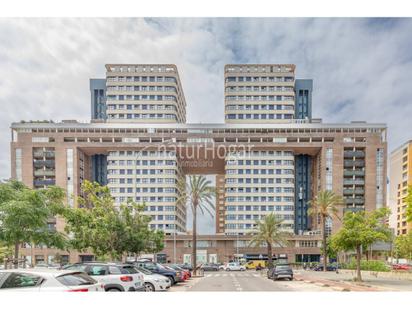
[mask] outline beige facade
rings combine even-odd
[[[308,195],[304,204],[321,190],[331,190],[345,197],[345,204],[339,215],[346,210],[354,211],[362,209],[371,210],[381,207],[386,199],[386,125],[360,122],[329,124],[317,119],[293,119],[295,114],[294,101],[295,65],[225,65],[225,124],[187,124],[185,116],[186,103],[176,67],[172,65],[155,65],[111,64],[106,66],[107,121],[101,120],[84,123],[74,121],[52,122],[21,122],[12,124],[11,158],[12,178],[18,179],[34,189],[56,184],[66,190],[68,207],[77,207],[76,197],[82,194],[80,187],[84,180],[95,180],[94,167],[96,156],[103,160],[107,183],[117,205],[131,199],[138,203],[145,203],[145,213],[151,217],[150,227],[164,231],[168,235],[178,234],[183,240],[186,229],[186,207],[178,203],[177,182],[189,174],[215,175],[217,191],[216,202],[216,235],[230,240],[234,237],[245,237],[256,228],[255,222],[271,212],[283,220],[283,230],[316,238],[319,228],[315,218],[308,218],[308,224],[296,232],[297,220],[308,215],[297,200],[302,200],[299,194],[297,164],[300,155],[311,159],[308,169]],[[40,249],[47,258],[55,253],[53,249],[24,248],[22,252],[27,255],[40,255]],[[327,222],[328,231],[333,234],[342,223],[334,218]],[[64,222],[57,220],[55,224],[58,230],[63,230]],[[76,262],[81,256],[70,254],[70,262]],[[289,254],[296,254],[301,249],[298,245]]]
[[[241,256],[248,259],[259,259],[260,255],[263,258],[267,256],[267,249],[264,245],[256,247],[250,245],[250,236],[218,235],[198,235],[197,246],[197,260],[201,263],[226,263],[234,260]],[[294,236],[288,239],[290,246],[284,247],[276,245],[273,248],[273,253],[275,257],[287,258],[289,262],[306,261],[319,261],[321,249],[321,236],[319,235],[302,235]],[[161,253],[164,262],[175,262],[174,258],[176,255],[176,263],[190,263],[192,252],[192,240],[191,235],[178,235],[175,240],[172,236],[166,236],[165,247]]]
[[[225,123],[260,123],[288,122],[295,117],[295,65],[275,64],[260,65],[254,64],[241,64],[237,65],[225,65]]]
[[[106,73],[107,121],[112,122],[166,123],[186,123],[186,104],[182,86],[179,77],[178,71],[176,65],[162,65],[110,64],[106,65],[107,72]]]
[[[406,221],[406,210],[407,206],[405,202],[405,199],[408,193],[408,187],[412,185],[412,141],[409,141],[399,147],[391,153],[389,165],[390,165],[389,179],[390,183],[389,188],[390,191],[389,196],[389,206],[391,210],[390,225],[395,231],[396,235],[402,235],[406,234],[412,230],[412,223]]]

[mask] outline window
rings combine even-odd
[[[90,277],[89,276],[82,273],[70,273],[72,274],[63,275],[56,278],[59,282],[67,286],[75,286],[86,285],[95,284],[96,281],[94,280]]]
[[[16,180],[21,181],[22,181],[22,149],[20,148],[16,149],[15,150],[15,162]]]
[[[17,288],[34,287],[40,285],[43,280],[44,279],[39,276],[30,274],[18,273],[13,273],[9,275],[9,276],[5,281],[1,287],[1,289],[13,288]]]
[[[107,274],[107,270],[105,266],[93,265],[92,267],[91,265],[88,271],[88,274],[92,276],[98,276],[105,275]]]
[[[121,272],[119,268],[114,266],[109,266],[109,273],[112,274],[121,274]]]

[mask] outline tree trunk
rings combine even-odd
[[[19,264],[19,243],[15,243],[14,254],[14,261],[13,259],[14,268],[17,269]]]
[[[267,242],[267,247],[268,263],[268,269],[274,268],[273,267],[273,258],[272,247],[271,243]]]
[[[195,274],[197,274],[197,268],[196,270],[197,262],[197,231],[196,226],[197,218],[197,206],[195,203],[193,206],[193,217],[192,240],[192,265],[194,273]]]
[[[356,248],[356,270],[357,274],[356,281],[362,281],[361,272],[361,247],[359,244]]]
[[[322,221],[322,232],[323,240],[322,244],[323,248],[323,271],[326,272],[327,270],[327,245],[326,228],[326,218],[323,216],[321,217]]]

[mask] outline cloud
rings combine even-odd
[[[244,18],[184,19],[180,18],[158,19],[149,18],[143,19],[0,19],[0,65],[2,72],[0,83],[0,101],[2,110],[0,116],[0,178],[7,178],[10,174],[10,154],[7,146],[10,141],[10,122],[34,119],[89,119],[90,110],[88,81],[90,77],[104,77],[104,63],[176,63],[179,69],[188,106],[187,111],[189,122],[223,122],[223,68],[225,63],[296,63],[298,77],[314,79],[313,115],[327,122],[347,122],[351,120],[363,120],[387,123],[389,128],[389,148],[392,149],[411,138],[412,92],[412,57],[410,51],[412,44],[412,19],[338,19]]]

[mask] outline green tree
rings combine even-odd
[[[24,243],[28,243],[36,245],[43,244],[49,247],[55,247],[60,249],[64,249],[66,243],[64,234],[49,228],[48,223],[50,219],[62,213],[64,206],[64,199],[65,195],[64,191],[60,188],[53,186],[43,189],[34,190],[29,188],[22,183],[17,181],[10,181],[0,184],[0,241],[9,246],[14,246],[14,263],[16,268],[18,267],[19,247]]]
[[[343,198],[331,191],[326,190],[324,191],[320,191],[314,199],[308,203],[310,207],[308,211],[309,215],[314,217],[317,219],[319,216],[321,223],[322,238],[323,236],[322,245],[323,262],[324,266],[322,270],[327,271],[327,256],[328,250],[327,246],[328,244],[327,240],[326,225],[327,218],[331,219],[334,217],[338,217],[338,206],[343,206]]]
[[[395,242],[395,253],[398,258],[403,258],[412,259],[412,232],[407,233],[409,234],[404,235],[400,235],[396,237]]]
[[[407,206],[406,211],[407,220],[408,222],[412,222],[412,186],[409,186],[408,189],[408,193],[406,199],[405,197],[405,202]]]
[[[120,260],[124,254],[128,254],[132,253],[136,256],[144,252],[154,253],[163,249],[163,245],[164,235],[162,231],[154,231],[150,230],[148,225],[151,220],[151,218],[143,213],[144,209],[144,205],[140,205],[128,200],[124,205],[116,206],[108,188],[95,182],[85,181],[82,185],[82,189],[83,195],[78,197],[79,208],[66,208],[64,215],[66,222],[65,230],[70,236],[70,243],[71,247],[79,251],[92,250],[98,259],[105,260]]]
[[[125,232],[124,225],[118,211],[114,205],[114,201],[107,186],[101,186],[96,182],[92,182],[85,180],[82,185],[83,196],[79,196],[77,200],[79,207],[66,209],[64,216],[66,222],[65,231],[70,237],[70,246],[78,251],[83,252],[90,248],[96,256],[101,257],[109,255],[111,259],[120,259],[124,250],[124,245],[122,241]]]
[[[206,211],[210,216],[214,217],[213,213],[215,209],[213,199],[215,195],[216,189],[212,186],[210,181],[203,176],[190,175],[187,183],[185,178],[180,179],[178,186],[179,197],[177,202],[185,205],[191,207],[193,216],[192,239],[192,265],[194,270],[196,270],[197,264],[197,244],[197,215],[198,209],[203,215]]]
[[[146,242],[146,246],[144,252],[149,253],[156,253],[164,249],[164,234],[161,230],[157,230],[155,231],[150,231]]]
[[[252,233],[252,238],[249,244],[259,248],[263,244],[265,244],[267,248],[268,263],[268,267],[271,268],[273,267],[273,245],[285,246],[289,244],[287,238],[291,236],[290,234],[282,230],[281,223],[282,225],[282,220],[276,217],[277,216],[273,213],[265,216],[263,220],[256,220],[256,229]]]
[[[9,258],[13,255],[13,251],[11,247],[4,244],[0,242],[0,265],[4,263],[5,259]]]
[[[391,237],[391,232],[384,223],[384,221],[388,216],[390,212],[387,208],[383,208],[370,212],[361,211],[355,212],[346,212],[343,221],[342,228],[331,238],[335,248],[341,249],[346,251],[349,250],[356,250],[356,265],[357,275],[355,279],[358,281],[362,281],[361,272],[361,268],[362,248],[366,248],[377,241],[388,241]]]
[[[127,253],[131,253],[135,255],[135,257],[139,256],[142,252],[149,253],[156,253],[162,250],[164,246],[164,234],[162,230],[154,231],[149,228],[149,222],[151,221],[151,217],[143,214],[144,209],[144,205],[137,204],[129,200],[126,204],[120,206],[119,213],[125,230],[122,236],[122,242],[124,245],[123,251]]]

